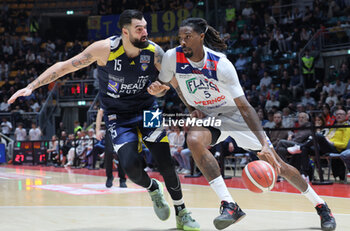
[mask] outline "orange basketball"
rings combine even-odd
[[[242,173],[242,177],[244,185],[251,191],[257,193],[261,193],[269,191],[273,188],[276,181],[276,173],[274,169],[268,162],[262,160],[258,160],[249,163],[245,166]]]

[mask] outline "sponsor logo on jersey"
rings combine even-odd
[[[120,86],[120,83],[118,82],[112,81],[114,80],[109,80],[108,86],[108,90],[111,92],[115,93],[119,93],[118,92]]]
[[[225,95],[222,95],[214,99],[201,101],[195,101],[193,102],[197,105],[204,105],[202,106],[211,105],[217,103],[225,99],[226,98]]]
[[[151,57],[150,55],[140,55],[140,63],[150,63]]]
[[[148,67],[148,64],[144,63],[141,65],[141,70],[146,71]]]
[[[190,64],[185,64],[181,67],[179,67],[183,70],[185,70],[189,65]]]
[[[214,61],[207,60],[206,67],[207,69],[211,70],[215,70],[215,65]]]
[[[114,120],[118,119],[117,118],[116,114],[110,114],[112,115],[108,115],[108,119],[109,121]]]
[[[190,93],[194,94],[197,90],[210,90],[208,89],[214,90],[220,93],[220,91],[216,84],[215,84],[207,79],[203,79],[197,78],[194,77],[186,81],[186,85],[189,92]]]

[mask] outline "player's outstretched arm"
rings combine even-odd
[[[276,159],[275,154],[272,149],[274,149],[269,147],[269,144],[265,134],[261,125],[257,114],[253,107],[251,106],[244,95],[234,99],[234,100],[250,130],[253,132],[260,142],[262,146],[262,150],[258,153],[259,157],[261,156],[263,157],[262,159],[266,160],[274,167],[278,174],[279,172],[280,174],[280,165]]]
[[[56,63],[50,67],[26,87],[17,91],[16,93],[12,95],[8,101],[9,104],[13,103],[18,97],[23,96],[29,96],[36,89],[44,85],[48,84],[69,73],[74,72],[87,66],[91,64],[96,61],[101,64],[107,61],[110,49],[108,40],[102,40],[92,44],[88,47],[82,52],[68,60]]]

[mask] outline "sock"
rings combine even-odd
[[[302,193],[303,195],[309,199],[309,201],[313,203],[314,207],[315,207],[319,204],[324,204],[325,202],[324,200],[319,197],[310,185],[308,185],[308,187],[306,191]]]
[[[231,202],[235,203],[235,202],[228,191],[228,190],[224,181],[221,175],[220,176],[209,182],[209,183],[211,187],[215,192],[220,199],[222,201],[226,201],[230,203]]]
[[[153,192],[153,191],[158,189],[159,188],[157,183],[151,179],[150,182],[150,184],[147,188],[148,191]]]
[[[185,206],[183,198],[179,199],[181,200],[173,200],[173,201],[174,206],[175,210],[177,216],[181,210],[185,209]]]

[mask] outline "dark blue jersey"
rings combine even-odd
[[[110,38],[111,50],[106,66],[98,66],[98,74],[100,91],[99,95],[101,106],[107,114],[126,114],[138,112],[153,105],[155,101],[155,97],[151,95],[147,92],[147,88],[157,77],[158,71],[154,64],[155,44],[150,41],[148,46],[141,50],[140,54],[136,57],[132,58],[127,57],[123,46],[121,37],[114,36]]]

